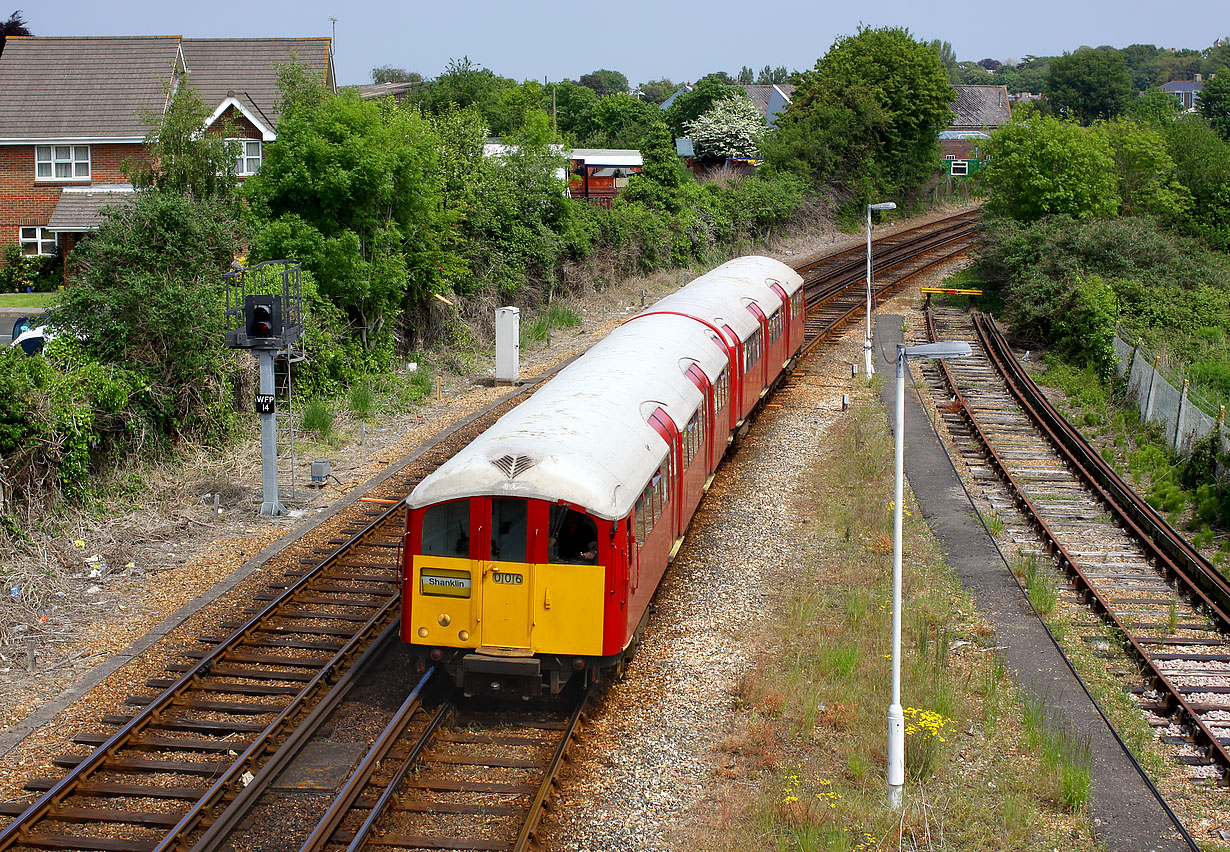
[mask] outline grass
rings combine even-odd
[[[1034,607],[1044,617],[1054,612],[1058,599],[1058,592],[1053,574],[1049,567],[1042,567],[1036,552],[1025,552],[1020,555],[1015,571],[1023,579],[1027,595]]]
[[[891,493],[892,447],[882,410],[864,388],[839,428],[824,436],[812,473],[795,496],[800,516],[809,520],[795,529],[804,567],[781,576],[781,595],[772,611],[764,612],[751,645],[761,649],[736,688],[737,722],[723,745],[732,791],[713,833],[694,842],[695,849],[868,850],[872,849],[963,850],[1094,850],[1086,818],[1057,801],[1063,774],[1045,764],[1042,749],[1025,742],[1021,703],[993,649],[994,637],[943,560],[923,520],[912,515],[905,520],[902,693],[907,719],[905,810],[898,814],[885,808],[884,757],[890,669],[892,514],[884,496]]]
[[[0,307],[43,308],[49,308],[58,302],[60,295],[56,292],[39,292],[37,293],[10,293],[0,294]]]
[[[349,391],[348,402],[350,411],[357,417],[362,420],[370,419],[374,414],[376,409],[376,401],[375,392],[372,385],[369,381],[364,380],[356,383]]]
[[[300,426],[303,430],[314,434],[321,440],[327,441],[333,437],[335,422],[335,415],[329,403],[322,399],[313,399],[304,406],[300,419]]]
[[[521,326],[520,341],[522,346],[533,344],[544,344],[548,342],[551,330],[558,328],[573,328],[581,325],[582,319],[579,313],[574,309],[560,302],[551,302],[543,312],[537,315],[529,322]]]

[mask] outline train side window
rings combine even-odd
[[[492,516],[491,529],[492,533],[491,556],[493,560],[509,562],[525,562],[527,557],[527,503],[523,499],[493,498],[491,502],[492,508]]]
[[[802,310],[803,296],[803,291],[800,287],[791,297],[791,307],[792,315],[796,317],[800,315]]]
[[[780,336],[783,330],[783,319],[780,309],[769,318],[770,344],[775,343]]]
[[[689,469],[699,449],[700,443],[700,420],[702,407],[692,417],[685,428],[683,451],[683,466],[685,470]]]
[[[470,519],[470,504],[468,500],[459,500],[428,507],[424,512],[422,524],[422,554],[429,556],[452,557],[469,557]]]
[[[744,344],[744,369],[746,373],[760,360],[761,350],[761,330],[759,328]]]

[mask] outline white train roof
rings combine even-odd
[[[610,521],[627,515],[644,487],[667,454],[668,446],[647,420],[659,406],[681,428],[701,405],[702,394],[684,373],[694,363],[714,382],[727,363],[727,355],[704,324],[682,315],[638,315],[605,338],[421,482],[406,500],[410,508],[474,496],[509,496],[569,503]],[[788,293],[794,292],[788,281],[799,277],[782,264],[765,258],[734,260],[740,274],[732,282],[715,275],[730,263],[690,284],[645,312],[667,310],[699,316],[711,322],[716,315],[753,319],[744,306],[749,289],[769,314],[781,299],[764,284],[765,276],[780,281]],[[752,274],[750,259],[760,261],[758,278]],[[741,326],[726,318],[737,331]]]
[[[741,340],[745,340],[757,330],[758,322],[745,306],[753,301],[767,317],[782,305],[781,297],[771,289],[770,282],[777,282],[789,297],[802,286],[803,281],[800,275],[784,263],[766,257],[749,256],[735,259],[718,267],[658,302],[646,311],[674,311],[698,317],[718,326],[729,325]]]

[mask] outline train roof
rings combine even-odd
[[[745,305],[754,302],[767,317],[781,306],[781,297],[771,289],[770,283],[777,282],[789,297],[802,286],[803,281],[800,275],[784,263],[766,257],[748,256],[730,261],[707,273],[649,308],[646,312],[673,311],[698,317],[717,326],[730,325],[741,340],[747,340],[760,325]]]
[[[726,316],[751,315],[743,306],[747,286],[735,286],[710,272],[615,330],[421,482],[406,500],[410,509],[471,496],[511,496],[572,504],[608,521],[626,517],[643,488],[667,454],[668,446],[647,420],[659,406],[682,428],[702,403],[702,394],[685,373],[694,363],[714,382],[728,363],[726,353],[703,323],[671,313],[655,313],[667,302],[701,285],[721,294],[721,299],[690,292],[689,298]],[[783,277],[798,276],[782,264],[760,257],[789,294],[793,289]],[[761,274],[754,298],[771,307],[781,301],[765,284]],[[684,308],[693,303],[681,300],[664,310],[693,314]],[[750,265],[739,264],[740,280]]]

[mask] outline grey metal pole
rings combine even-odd
[[[902,593],[902,545],[904,454],[905,345],[897,344],[896,373],[895,452],[893,559],[892,643],[891,703],[888,712],[887,795],[889,806],[897,811],[902,807],[905,766],[905,724],[901,701],[900,664]]]
[[[260,515],[281,515],[286,513],[286,509],[280,504],[278,491],[277,472],[277,440],[276,409],[261,413],[262,464],[262,500]],[[270,349],[258,349],[260,395],[275,398],[274,361],[273,363],[274,350]]]
[[[866,225],[867,247],[866,270],[866,326],[864,346],[865,375],[869,377],[873,374],[874,370],[872,359],[872,340],[871,317],[872,281],[871,204],[866,207]]]

